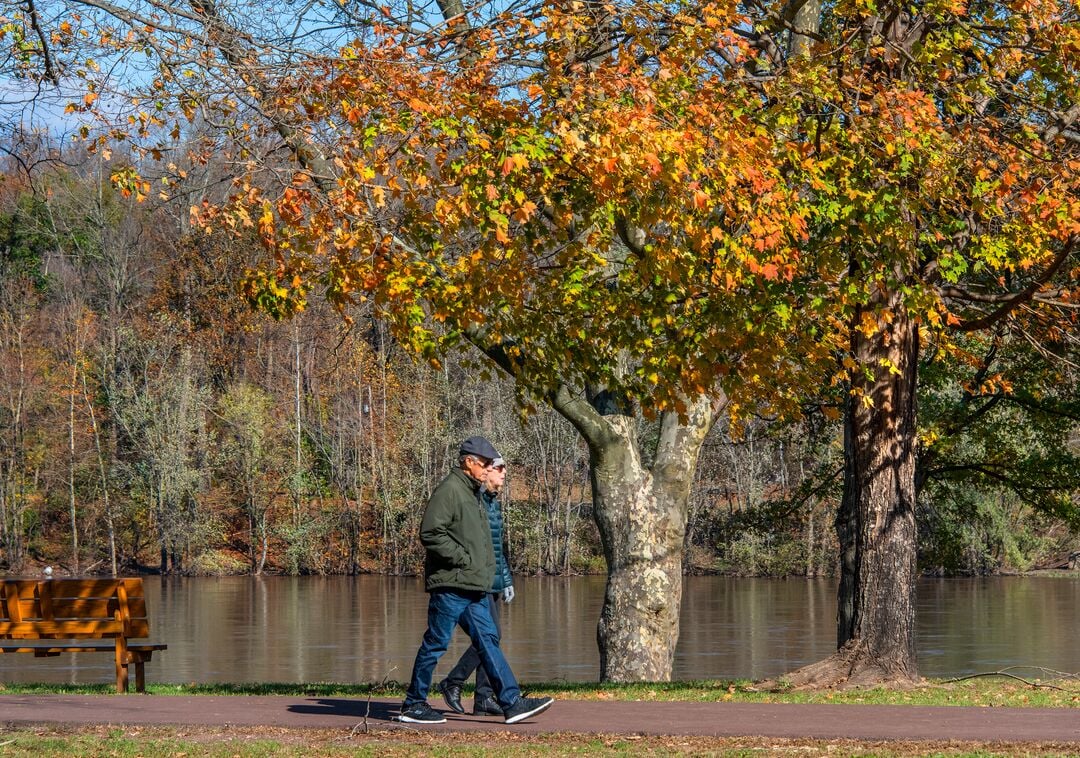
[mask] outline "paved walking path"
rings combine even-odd
[[[723,736],[877,740],[945,740],[1080,743],[1080,709],[887,706],[865,705],[559,701],[543,715],[509,727],[499,719],[447,714],[447,723],[420,727],[392,722],[401,702],[396,700],[372,699],[368,718],[371,728],[409,728],[465,732],[509,730],[533,734],[553,732]],[[369,706],[367,700],[325,697],[114,695],[76,696],[52,695],[0,695],[0,725],[65,724],[260,726],[350,729],[362,721]],[[442,701],[432,697],[432,706],[444,711]]]

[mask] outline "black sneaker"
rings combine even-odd
[[[474,699],[473,710],[473,715],[486,716],[503,716],[503,711],[494,695],[490,695],[486,697]]]
[[[446,719],[441,713],[431,708],[427,702],[420,702],[407,707],[403,706],[397,719],[398,721],[402,722],[424,724],[432,724],[445,723]]]
[[[517,723],[525,719],[538,714],[546,710],[554,703],[554,699],[550,697],[539,698],[521,697],[508,709],[504,713],[505,719],[505,723],[510,724]]]
[[[450,681],[444,679],[436,686],[448,707],[455,712],[461,714],[465,714],[465,710],[461,703],[462,690],[461,686]]]

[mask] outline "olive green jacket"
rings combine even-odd
[[[480,485],[460,469],[454,469],[436,488],[428,501],[420,531],[420,539],[426,550],[425,570],[426,590],[447,589],[490,592],[495,578],[496,566],[487,510],[480,497]]]

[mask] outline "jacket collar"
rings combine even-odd
[[[475,480],[459,467],[456,467],[451,470],[451,475],[459,477],[463,481],[471,488],[474,493],[478,492],[481,486],[480,482]]]

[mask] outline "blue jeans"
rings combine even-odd
[[[489,606],[488,593],[448,589],[434,591],[429,595],[428,626],[417,654],[403,707],[407,708],[421,702],[426,702],[437,662],[447,649],[455,627],[460,625],[470,638],[488,675],[501,707],[507,711],[520,697],[520,688],[499,646],[499,632],[492,618]]]
[[[494,695],[494,691],[485,668],[481,663],[479,655],[475,647],[471,645],[462,656],[452,670],[446,676],[447,681],[462,687],[472,674],[476,671],[476,681],[475,694],[477,701],[484,700]],[[488,593],[488,606],[497,631],[501,635],[499,604],[497,600],[499,593]]]

